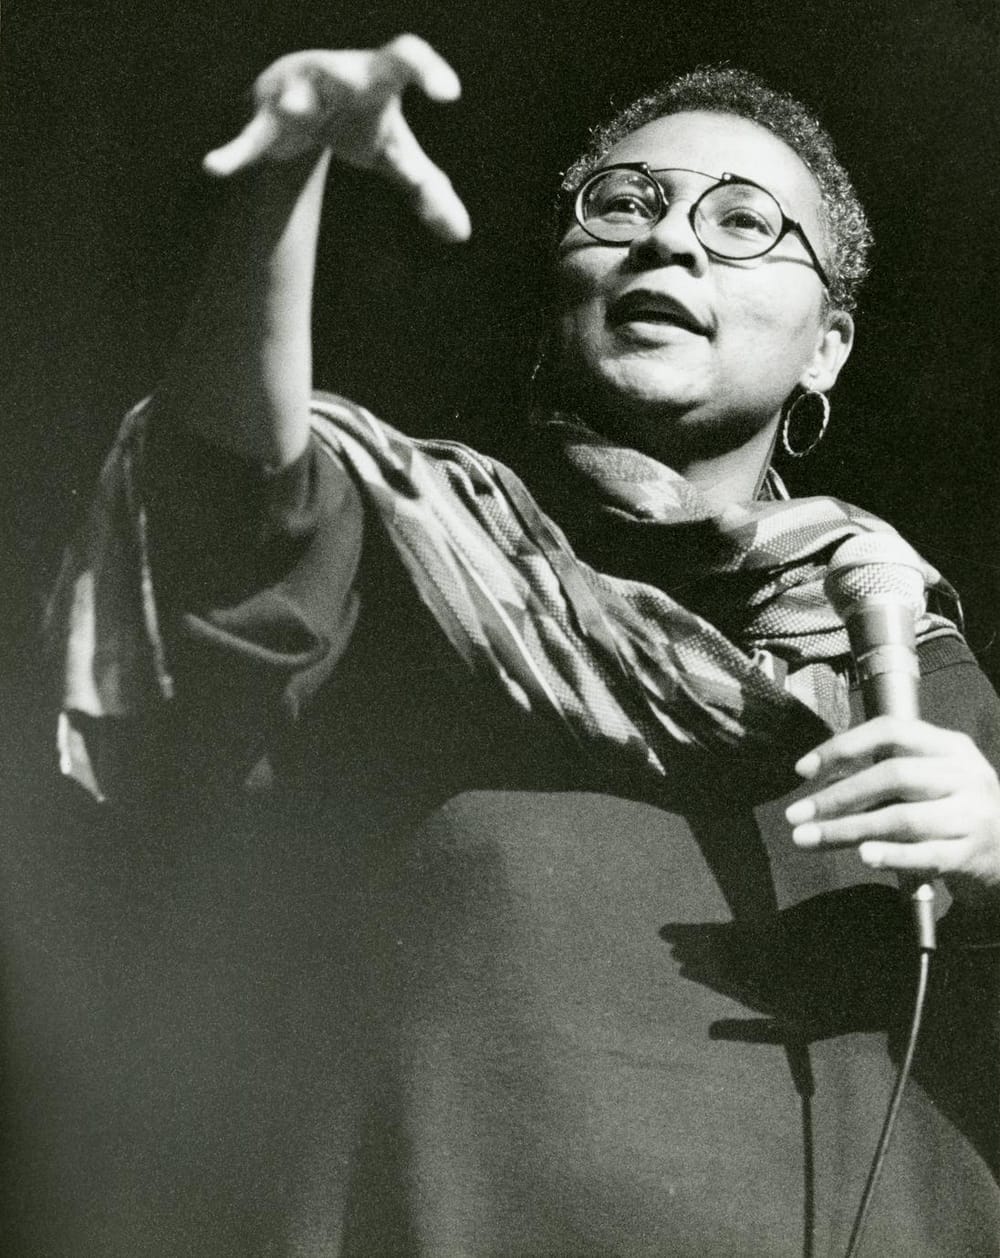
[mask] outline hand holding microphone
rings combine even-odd
[[[956,896],[987,887],[1000,889],[1000,789],[995,772],[967,735],[935,726],[919,719],[918,674],[913,628],[924,602],[923,577],[918,558],[907,544],[893,534],[871,534],[849,540],[838,551],[831,565],[827,594],[845,620],[857,665],[868,721],[834,737],[798,761],[796,772],[816,785],[814,792],[786,809],[796,846],[809,850],[854,846],[868,867],[892,869],[924,885],[932,876],[943,875]]]

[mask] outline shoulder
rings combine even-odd
[[[415,519],[435,515],[448,527],[461,528],[452,510],[458,507],[467,526],[469,515],[490,533],[517,533],[525,527],[525,513],[533,519],[541,514],[526,487],[510,468],[458,441],[441,438],[411,438],[355,403],[334,395],[316,393],[312,403],[313,435],[322,451],[348,468],[366,499],[381,510],[391,499]]]
[[[424,463],[439,465],[445,475],[452,469],[461,469],[465,474],[496,479],[496,469],[505,470],[491,458],[458,441],[442,438],[414,438],[402,432],[358,403],[331,393],[315,391],[312,398],[311,417],[314,434],[321,443],[342,456],[364,449],[381,464],[392,466],[399,461],[406,467],[415,458]]]

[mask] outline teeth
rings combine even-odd
[[[628,320],[633,321],[661,322],[675,325],[681,327],[690,327],[687,322],[675,315],[660,311],[652,311],[645,310],[634,312],[627,316]]]
[[[687,328],[692,328],[691,321],[678,312],[659,308],[631,308],[627,306],[618,312],[618,318],[623,321],[640,321],[668,323]]]

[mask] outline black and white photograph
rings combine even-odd
[[[0,13],[4,483],[0,853],[0,1252],[13,1258],[1000,1258],[1000,455],[997,374],[1000,11],[987,0],[550,0],[317,2],[53,0]]]

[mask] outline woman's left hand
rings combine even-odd
[[[968,736],[923,722],[879,717],[833,737],[797,762],[796,772],[816,785],[816,790],[786,808],[786,819],[794,826],[792,837],[797,847],[811,851],[853,846],[866,866],[944,877],[955,895],[982,893],[985,888],[1000,892],[1000,784],[993,768]]]

